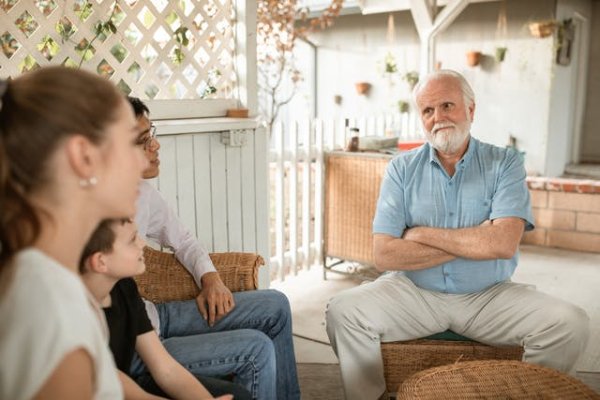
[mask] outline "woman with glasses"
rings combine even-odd
[[[158,330],[166,348],[177,361],[186,366],[196,375],[213,377],[235,375],[235,381],[251,392],[255,399],[299,399],[300,395],[292,337],[292,327],[290,305],[285,295],[275,290],[261,290],[233,293],[223,284],[210,259],[207,251],[186,228],[159,192],[149,183],[144,182],[141,187],[136,220],[140,234],[162,246],[172,249],[176,257],[191,274],[200,289],[200,293],[196,300],[158,304],[145,302],[150,319]],[[160,169],[159,152],[160,146],[153,134],[148,108],[137,98],[129,98],[137,117],[140,133],[140,143],[144,143],[145,152],[149,165],[142,175],[147,179],[157,177]],[[134,374],[143,374],[145,367],[140,364]]]

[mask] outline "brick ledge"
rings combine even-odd
[[[589,179],[575,179],[559,178],[537,177],[527,177],[526,181],[529,189],[532,190],[540,190],[564,192],[577,193],[583,193],[600,194],[600,181]]]

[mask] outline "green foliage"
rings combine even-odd
[[[218,78],[223,74],[216,68],[212,68],[208,73],[208,78],[205,86],[202,90],[200,94],[200,98],[204,99],[217,92],[215,85]]]
[[[174,37],[177,43],[181,45],[186,46],[189,44],[189,40],[187,36],[187,32],[190,30],[186,27],[182,26],[177,29],[176,29],[174,33]]]
[[[76,0],[74,6],[74,13],[78,16],[81,21],[83,21],[87,20],[92,13],[93,11],[93,5],[90,0]]]
[[[56,23],[55,28],[56,32],[61,36],[61,42],[63,43],[67,42],[70,38],[77,30],[73,24],[67,19],[63,18]]]
[[[385,57],[384,60],[384,69],[385,73],[395,73],[398,71],[396,62],[395,58],[391,52],[388,52]]]
[[[173,36],[178,45],[173,51],[171,55],[172,60],[174,64],[179,65],[182,63],[185,58],[185,55],[183,51],[183,47],[189,46],[189,40],[187,36],[189,29],[183,26],[181,26],[175,30]]]
[[[56,42],[48,35],[43,37],[41,42],[36,45],[38,50],[46,59],[50,60],[59,53],[60,48]]]
[[[95,50],[92,44],[98,40],[103,42],[111,35],[118,33],[118,26],[127,16],[119,6],[119,0],[113,0],[111,12],[107,17],[97,20],[93,25],[92,31],[94,35],[90,40],[84,39],[74,45],[75,50],[80,58],[78,64],[69,58],[64,61],[70,65],[75,64],[75,68],[81,68],[84,62],[91,60],[94,56]],[[184,62],[186,55],[184,48],[190,46],[192,35],[188,27],[180,25],[180,19],[176,12],[172,12],[164,18],[173,31],[171,38],[176,43],[169,55],[174,65],[179,66]],[[89,18],[94,12],[94,2],[90,0],[74,0],[73,9],[75,14],[83,21]],[[200,95],[202,99],[217,92],[216,83],[221,72],[216,68],[208,72],[206,86],[202,89]],[[61,19],[56,25],[56,29],[64,42],[70,39],[77,29],[66,19]],[[120,43],[116,43],[110,51],[117,61],[121,63],[127,58],[128,50]],[[99,74],[110,77],[115,71],[105,59],[96,68]],[[147,10],[142,16],[142,23],[146,28],[150,27],[157,17]],[[150,98],[154,98],[159,90],[156,86],[147,87],[145,93]],[[127,71],[135,76],[137,81],[141,72],[139,65],[134,64],[138,67]],[[122,91],[126,93],[132,90],[123,82],[118,83]],[[127,29],[125,29],[125,38],[133,43],[136,38],[130,38],[127,34]],[[185,1],[180,1],[180,8],[185,11]],[[145,57],[147,62],[152,63],[157,56],[152,58]],[[50,42],[44,45],[52,50]]]
[[[403,100],[399,100],[397,104],[398,104],[398,108],[400,113],[408,113],[409,109],[409,102]]]
[[[19,65],[18,68],[21,73],[28,71],[34,70],[40,67],[38,63],[36,62],[35,58],[30,55],[27,55]]]
[[[115,33],[117,32],[117,28],[115,24],[112,20],[113,19],[110,19],[106,21],[98,21],[94,26],[94,31],[97,37],[103,34],[108,37],[111,33]]]
[[[409,85],[411,89],[412,90],[418,82],[419,80],[419,73],[416,71],[409,71],[404,74],[403,78]]]

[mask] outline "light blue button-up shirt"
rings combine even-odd
[[[401,154],[392,160],[388,166],[382,184],[373,224],[373,232],[401,237],[405,229],[420,226],[454,229],[478,226],[485,220],[506,217],[518,217],[526,221],[526,230],[534,229],[528,188],[525,181],[526,175],[521,155],[515,150],[489,145],[471,137],[466,153],[456,166],[456,172],[451,178],[442,166],[433,148],[427,143],[419,148]],[[419,287],[429,290],[457,294],[477,292],[510,278],[517,266],[518,252],[511,259],[475,260],[460,258],[428,269],[402,272]]]

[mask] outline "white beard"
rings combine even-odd
[[[459,125],[448,122],[442,122],[435,124],[430,132],[426,131],[424,132],[429,142],[434,148],[442,153],[449,154],[454,154],[461,148],[470,134],[471,122],[467,119],[465,122]],[[448,128],[450,129],[445,129],[438,132],[442,128]]]

